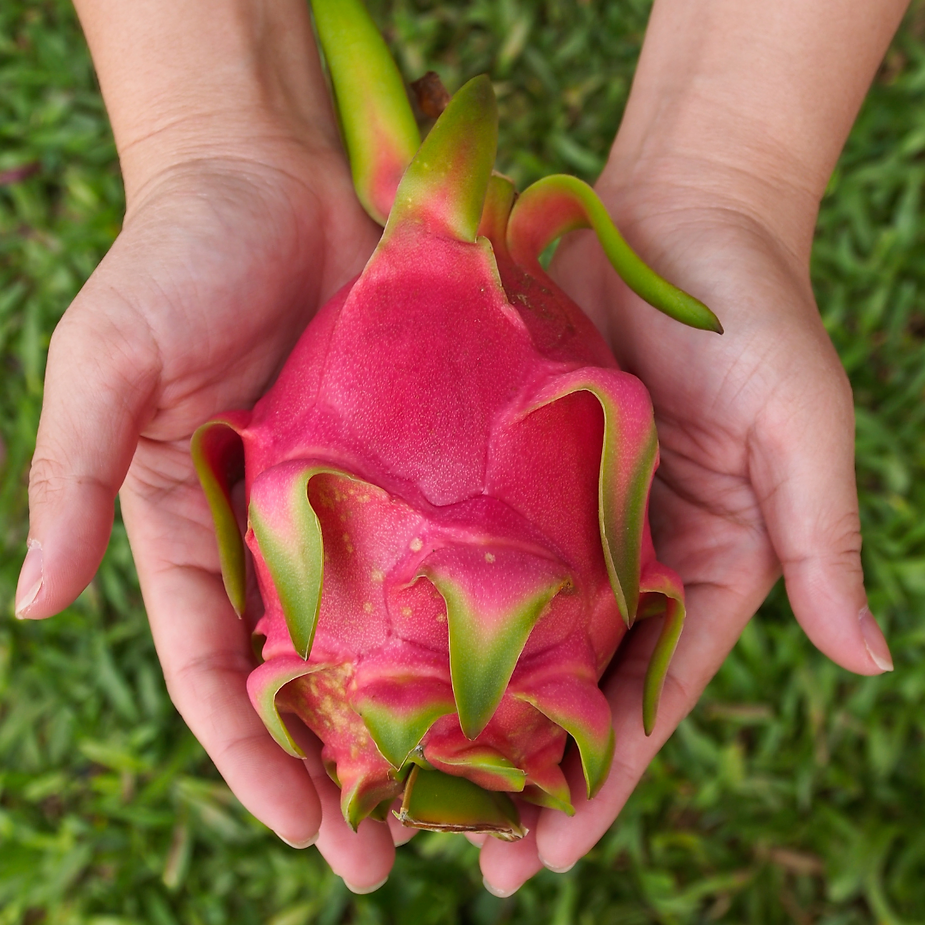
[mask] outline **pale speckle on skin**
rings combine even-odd
[[[494,554],[487,552],[484,557],[486,562],[490,564],[490,563],[494,563],[496,558]]]
[[[404,606],[401,610],[401,615],[404,617],[412,617],[412,611],[410,607]]]
[[[383,582],[385,577],[384,572],[378,569],[374,569],[371,573],[371,580],[375,582],[379,583]]]
[[[410,549],[414,552],[420,551],[423,547],[423,541],[418,537],[416,537],[410,541]]]
[[[347,729],[350,723],[342,704],[330,691],[331,686],[345,687],[351,679],[352,669],[348,666],[342,666],[329,671],[306,676],[305,683],[316,702],[315,716],[324,726],[335,734],[342,733]]]
[[[363,609],[364,613],[369,614],[373,613],[373,605],[370,601],[366,601],[363,605]]]

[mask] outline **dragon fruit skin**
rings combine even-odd
[[[322,759],[341,789],[344,817],[353,827],[403,797],[399,818],[410,826],[519,838],[524,832],[508,794],[571,813],[571,795],[560,765],[569,735],[578,747],[590,797],[607,777],[614,747],[610,708],[597,682],[636,616],[666,616],[646,682],[644,720],[651,732],[660,688],[683,621],[683,587],[676,575],[656,561],[647,521],[648,494],[658,458],[651,399],[638,379],[621,371],[592,323],[545,275],[536,256],[562,230],[599,221],[585,196],[564,178],[527,190],[516,204],[510,182],[492,174],[497,131],[494,96],[487,78],[477,78],[457,92],[393,192],[369,197],[393,204],[380,245],[359,278],[342,289],[312,320],[270,391],[249,411],[229,412],[202,426],[193,439],[193,456],[216,523],[226,588],[238,613],[245,607],[245,555],[231,500],[232,487],[243,475],[248,514],[246,536],[265,610],[255,628],[264,659],[247,682],[252,701],[277,742],[294,756],[302,753],[280,714],[295,713],[323,742]]]

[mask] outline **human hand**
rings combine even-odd
[[[251,126],[250,137],[233,150],[200,147],[195,158],[169,157],[170,138],[159,138],[158,149],[167,166],[129,179],[130,199],[123,232],[60,322],[49,351],[45,398],[30,487],[32,554],[20,587],[22,615],[43,618],[67,606],[92,578],[109,538],[115,493],[121,488],[121,504],[156,645],[173,702],[244,806],[292,844],[305,844],[321,829],[318,845],[336,871],[359,890],[384,879],[394,851],[387,828],[369,823],[356,836],[345,827],[334,789],[310,746],[307,771],[273,742],[247,698],[245,682],[252,665],[249,621],[239,621],[228,602],[221,579],[211,518],[189,457],[189,438],[196,427],[219,411],[252,405],[268,386],[317,306],[362,268],[379,235],[358,205],[342,153],[322,139],[315,147],[275,132],[265,145]]]
[[[866,675],[892,668],[888,647],[867,608],[861,569],[858,509],[853,468],[854,427],[850,387],[816,311],[809,279],[809,257],[818,205],[855,116],[908,0],[801,3],[788,0],[772,5],[721,0],[655,0],[623,120],[597,191],[632,245],[660,274],[710,305],[726,329],[722,337],[685,329],[639,303],[616,279],[592,237],[583,232],[562,243],[554,263],[557,278],[609,338],[622,367],[640,376],[653,397],[662,461],[651,495],[651,519],[659,560],[677,571],[687,587],[687,620],[667,678],[653,735],[646,739],[640,722],[642,679],[658,626],[641,623],[621,648],[606,687],[615,719],[616,753],[610,778],[594,801],[577,804],[574,818],[542,811],[527,844],[484,846],[481,866],[493,891],[508,895],[543,865],[565,870],[593,845],[613,821],[653,756],[693,705],[782,570],[793,611],[813,643],[840,665]],[[572,793],[582,792],[572,765]]]
[[[586,853],[611,825],[657,751],[691,709],[782,571],[794,614],[814,644],[837,663],[862,675],[891,669],[889,650],[866,605],[859,553],[861,542],[855,484],[853,407],[847,379],[819,317],[808,278],[808,244],[800,253],[736,199],[660,183],[651,188],[637,183],[630,192],[604,187],[601,193],[632,242],[661,273],[710,305],[725,325],[723,337],[688,330],[651,309],[626,290],[588,232],[563,241],[554,266],[560,282],[604,330],[622,367],[639,376],[653,395],[662,458],[651,496],[651,518],[659,559],[679,573],[686,586],[687,620],[668,675],[653,736],[645,737],[641,720],[642,682],[659,627],[656,621],[641,623],[622,646],[605,686],[613,713],[617,746],[610,778],[594,801],[577,800],[575,817],[543,810],[525,843],[507,846],[489,839],[482,848],[481,868],[493,890],[506,896],[542,866],[565,870]],[[574,796],[582,792],[580,769],[574,763],[566,770]]]

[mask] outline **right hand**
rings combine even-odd
[[[332,143],[312,146],[285,134],[242,126],[234,145],[171,146],[169,136],[155,139],[162,166],[133,181],[123,231],[59,323],[49,350],[44,402],[30,484],[30,559],[19,589],[18,610],[27,618],[45,618],[68,606],[91,580],[107,545],[118,491],[156,647],[173,701],[236,795],[251,812],[291,844],[305,845],[320,831],[317,844],[333,868],[355,889],[363,890],[383,880],[392,865],[394,849],[387,827],[366,822],[355,836],[342,820],[337,791],[322,769],[316,741],[304,766],[277,747],[248,700],[244,682],[253,667],[248,621],[236,618],[223,588],[212,521],[191,462],[188,443],[195,428],[220,411],[250,407],[267,388],[316,309],[363,267],[380,234],[357,203],[343,155]]]

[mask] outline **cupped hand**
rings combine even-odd
[[[223,589],[212,521],[190,460],[189,443],[193,430],[215,413],[250,406],[265,391],[314,312],[334,291],[361,270],[379,235],[358,205],[341,151],[276,136],[268,143],[238,144],[233,154],[204,148],[179,158],[132,187],[123,232],[58,324],[49,349],[44,404],[30,484],[30,548],[18,591],[17,613],[30,619],[50,616],[69,604],[91,580],[109,539],[115,495],[121,490],[122,509],[156,646],[172,699],[236,795],[251,812],[291,844],[303,846],[315,839],[334,869],[356,890],[381,882],[391,867],[394,849],[386,827],[367,823],[356,836],[346,828],[315,750],[304,764],[285,755],[270,737],[248,700],[244,682],[253,665],[247,620],[237,619]]]
[[[562,243],[553,268],[560,282],[605,332],[622,367],[642,378],[653,397],[662,458],[651,496],[650,512],[658,557],[679,573],[686,586],[687,620],[667,677],[654,734],[647,738],[642,730],[642,681],[659,626],[642,623],[627,639],[606,684],[615,724],[616,752],[610,778],[594,801],[582,801],[583,780],[575,762],[567,769],[577,814],[542,810],[530,850],[487,840],[481,855],[482,870],[493,891],[506,896],[543,865],[555,870],[568,869],[595,844],[615,819],[654,755],[691,709],[782,571],[793,612],[813,643],[839,665],[864,675],[892,669],[889,650],[867,607],[859,552],[861,543],[855,482],[853,404],[848,380],[820,320],[808,277],[808,246],[787,245],[754,211],[713,191],[707,196],[663,186],[654,191],[638,186],[629,194],[602,195],[614,215],[630,217],[622,230],[658,272],[709,304],[726,327],[723,336],[684,328],[633,297],[610,268],[591,233],[577,233]]]

